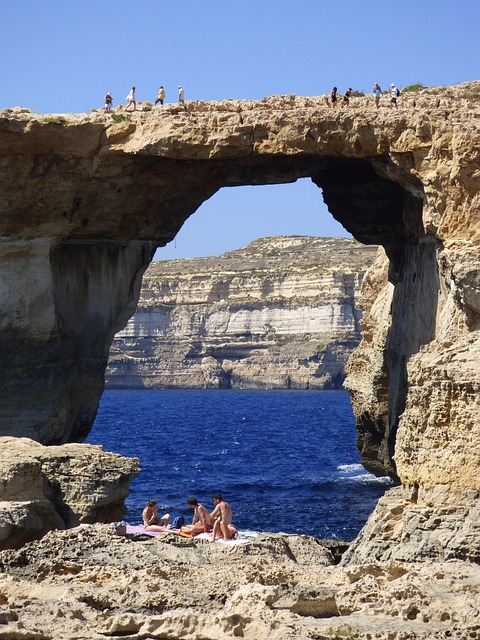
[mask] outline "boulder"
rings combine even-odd
[[[26,542],[39,538],[52,529],[70,528],[81,523],[110,522],[120,519],[127,509],[124,504],[130,482],[138,472],[138,460],[124,457],[118,454],[104,452],[101,446],[73,444],[47,447],[27,438],[0,437],[0,549],[19,547]]]

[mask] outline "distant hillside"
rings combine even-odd
[[[140,387],[227,388],[277,388],[324,389],[341,388],[344,377],[344,367],[350,353],[359,341],[361,312],[358,303],[363,275],[374,259],[377,249],[348,239],[301,236],[261,238],[240,249],[215,257],[153,262],[145,274],[138,309],[124,330],[117,335],[112,346],[106,376],[107,386],[111,388]]]

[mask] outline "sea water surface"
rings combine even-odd
[[[309,534],[321,538],[353,539],[367,520],[377,501],[391,484],[389,480],[375,477],[363,470],[355,446],[354,419],[348,393],[340,391],[162,390],[107,390],[102,397],[97,417],[87,443],[103,445],[106,450],[140,458],[141,471],[131,484],[125,519],[131,523],[141,523],[141,512],[147,499],[157,499],[160,511],[191,518],[192,512],[185,501],[191,494],[213,511],[212,494],[218,490],[233,507],[234,522],[239,529]]]

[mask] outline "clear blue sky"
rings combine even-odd
[[[391,4],[382,0],[337,0],[333,3],[320,0],[244,0],[240,3],[226,0],[169,0],[82,0],[25,0],[5,3],[2,9],[0,48],[2,63],[2,87],[0,107],[25,106],[42,113],[80,112],[102,107],[105,91],[111,91],[115,104],[123,102],[132,84],[137,87],[137,100],[154,100],[159,84],[166,86],[167,102],[176,100],[177,85],[183,84],[187,99],[220,100],[227,98],[259,99],[272,94],[318,95],[328,93],[335,84],[342,93],[348,86],[368,93],[377,79],[384,88],[393,81],[400,87],[420,81],[425,86],[454,84],[479,78],[479,0],[423,0],[403,0]],[[157,256],[163,258],[218,254],[248,243],[258,236],[285,234],[348,235],[324,207],[320,190],[304,179],[292,185],[224,189],[207,202],[186,223],[175,240]]]

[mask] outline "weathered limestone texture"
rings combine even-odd
[[[323,389],[342,388],[347,359],[361,339],[359,299],[363,274],[374,259],[378,248],[347,239],[291,236],[262,238],[241,249],[217,257],[153,262],[145,273],[137,311],[113,342],[105,378],[108,387],[266,388]]]
[[[478,490],[453,490],[448,486],[438,485],[433,488],[421,488],[417,491],[401,487],[389,490],[380,500],[374,512],[361,532],[342,559],[343,564],[367,564],[374,561],[389,562],[393,560],[411,562],[421,559],[439,562],[461,559],[480,564],[480,495]]]
[[[432,563],[379,562],[345,567],[333,566],[330,552],[312,537],[281,534],[261,534],[249,544],[236,547],[164,536],[153,540],[132,540],[117,536],[105,525],[97,524],[48,533],[41,541],[32,542],[21,549],[0,552],[0,637],[4,640],[18,638],[94,640],[113,638],[173,640],[182,638],[220,640],[243,638],[247,640],[328,640],[335,638],[350,640],[462,640],[478,638],[480,609],[480,568],[478,564],[455,561]]]
[[[27,438],[6,437],[0,437],[0,473],[2,480],[0,484],[0,549],[19,547],[26,542],[40,537],[52,529],[62,529],[76,526],[81,523],[110,522],[121,518],[126,510],[124,504],[130,482],[138,472],[138,460],[123,457],[118,454],[104,452],[100,446],[73,444],[47,447]]]
[[[191,102],[186,108],[170,105],[147,112],[56,116],[35,115],[21,110],[3,111],[0,120],[0,274],[1,432],[55,444],[81,439],[89,432],[101,394],[108,350],[115,333],[125,326],[138,300],[141,277],[156,247],[171,241],[185,220],[221,187],[251,184],[274,184],[310,177],[321,189],[330,211],[361,243],[383,245],[388,261],[379,262],[365,281],[365,337],[350,365],[349,381],[358,428],[358,445],[367,468],[398,477],[411,500],[431,500],[443,489],[466,505],[480,489],[478,432],[480,428],[478,356],[480,335],[480,82],[451,87],[431,88],[412,95],[403,91],[399,110],[375,109],[369,97],[353,98],[350,108],[331,110],[325,97],[274,96],[257,102],[228,100],[222,103]]]

